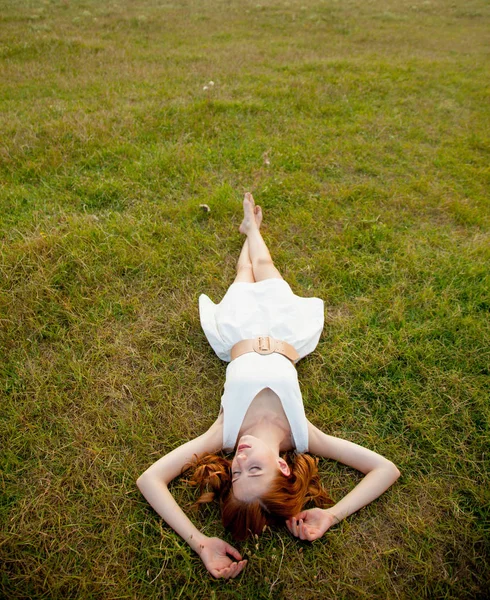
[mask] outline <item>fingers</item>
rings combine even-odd
[[[308,514],[308,510],[307,512],[306,510],[301,512],[294,516],[297,520],[301,519],[305,521],[306,519],[307,521]]]
[[[243,570],[247,563],[247,559],[242,561],[233,563],[228,567],[221,569],[213,569],[211,572],[212,575],[217,578],[225,578],[225,579],[237,577]]]
[[[287,526],[289,530],[295,537],[299,537],[301,540],[301,526],[303,522],[298,520],[295,516],[293,518],[287,521],[286,522]]]
[[[226,553],[230,555],[238,561],[240,561],[242,560],[242,556],[241,555],[235,548],[228,544],[226,544]]]
[[[317,538],[314,533],[310,531],[309,527],[304,523],[303,519],[299,519],[295,517],[285,522],[290,532],[296,537],[302,540],[312,541]]]
[[[298,525],[299,537],[302,541],[303,540],[307,539],[306,534],[306,532],[304,523],[305,522],[301,519],[298,520]]]
[[[238,576],[243,570],[245,567],[247,563],[247,560],[243,560],[245,561],[241,561],[238,563],[238,566],[235,572],[232,576],[234,578]]]

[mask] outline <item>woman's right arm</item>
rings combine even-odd
[[[138,487],[149,503],[154,509],[189,545],[200,556],[209,572],[216,577],[234,577],[239,574],[247,562],[242,560],[239,552],[227,543],[217,538],[209,538],[196,528],[184,513],[168,490],[168,484],[176,477],[181,474],[184,467],[191,462],[195,455],[217,452],[222,449],[222,414],[206,433],[193,440],[182,445],[158,460],[143,473],[137,480]],[[228,555],[232,556],[237,562],[233,561]]]

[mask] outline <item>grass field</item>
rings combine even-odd
[[[488,104],[490,7],[486,0],[241,0],[134,1],[0,0],[0,442],[1,464],[0,597],[5,598],[297,598],[483,598],[489,581],[489,190],[490,109]],[[262,538],[240,546],[251,560],[243,576],[228,582],[210,579],[197,556],[154,513],[136,489],[135,478],[157,458],[205,429],[217,416],[225,368],[207,344],[199,323],[197,296],[204,291],[217,302],[231,282],[240,245],[241,198],[248,189],[265,209],[264,235],[281,271],[297,294],[326,299],[326,326],[317,351],[298,365],[307,414],[320,429],[374,449],[394,461],[403,475],[389,492],[311,545],[292,538],[286,531],[266,531]],[[321,461],[322,477],[335,500],[355,486],[359,474],[335,463]],[[206,532],[224,537],[216,507],[193,517]],[[184,506],[193,503],[192,491],[180,480],[172,488]]]

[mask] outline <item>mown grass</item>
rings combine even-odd
[[[64,1],[18,2],[3,0],[0,15],[1,443],[1,595],[10,598],[483,598],[488,582],[488,471],[489,214],[488,4],[482,0],[424,2],[336,0],[137,2]],[[252,190],[265,211],[264,233],[280,269],[298,294],[323,297],[327,303],[326,326],[317,351],[298,365],[307,413],[322,430],[365,445],[393,459],[403,476],[391,491],[311,545],[271,530],[243,547],[251,561],[244,576],[229,582],[210,580],[197,557],[151,510],[134,486],[137,476],[157,457],[204,430],[217,415],[225,368],[209,349],[199,325],[197,296],[204,291],[217,301],[231,282],[239,247],[240,201],[244,190]],[[339,498],[359,480],[354,471],[323,460],[321,473],[334,498]],[[205,531],[223,536],[216,509],[209,508],[198,518]],[[181,503],[192,503],[192,492],[180,480],[173,488]]]

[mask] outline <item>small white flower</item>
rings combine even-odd
[[[203,88],[203,91],[205,91],[209,89],[209,87],[205,85]]]
[[[208,85],[212,87],[213,85],[214,87],[214,81],[209,81]]]

